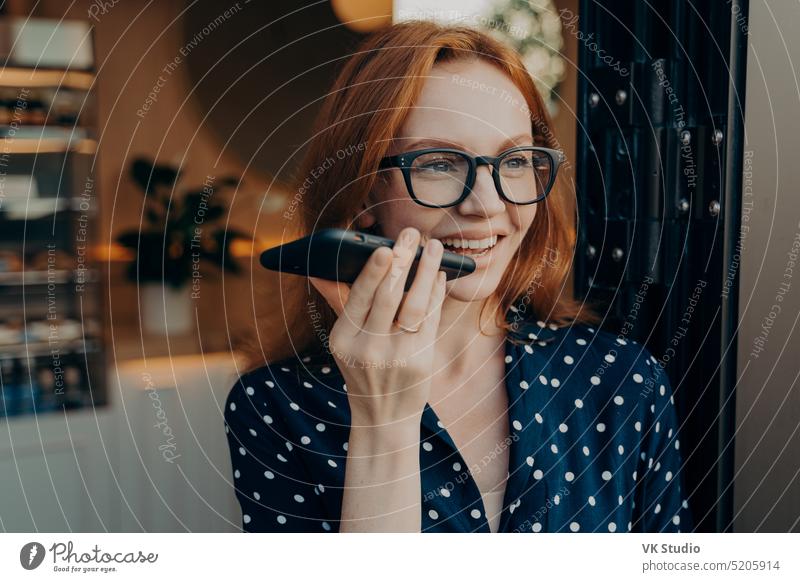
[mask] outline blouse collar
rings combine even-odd
[[[552,350],[544,349],[557,339],[559,329],[556,325],[517,317],[509,321],[517,323],[508,334],[505,344],[505,383],[508,399],[509,470],[500,527],[503,532],[518,499],[529,493],[536,482],[529,462],[546,438],[536,407],[542,404],[532,393],[536,388],[535,384],[552,377]],[[453,452],[457,449],[449,434],[444,428],[432,407],[426,403],[421,421],[429,434],[423,433],[423,441],[437,434]]]

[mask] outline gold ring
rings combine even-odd
[[[420,331],[421,327],[422,326],[419,326],[415,328],[409,328],[404,326],[398,322],[394,323],[401,329],[409,333],[416,333]]]

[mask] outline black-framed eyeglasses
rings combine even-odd
[[[442,208],[458,205],[466,199],[472,191],[479,165],[491,165],[494,183],[500,197],[508,202],[519,205],[527,205],[537,203],[545,199],[553,186],[559,166],[564,160],[563,151],[535,146],[516,146],[501,152],[497,157],[483,156],[472,157],[468,152],[450,148],[428,148],[385,157],[381,160],[380,169],[400,167],[410,197],[419,204],[427,207]]]

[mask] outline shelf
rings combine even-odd
[[[96,351],[97,349],[94,341],[90,339],[79,338],[75,339],[59,341],[51,343],[47,341],[30,341],[25,343],[9,344],[0,344],[0,357],[6,358],[23,357],[33,357],[51,355],[57,349],[58,353],[62,355],[69,353],[86,353]]]
[[[20,139],[59,139],[63,140],[88,138],[89,128],[76,125],[20,125],[15,128],[7,124],[0,124],[0,138],[9,140]]]
[[[0,54],[6,66],[0,66],[0,96],[3,100],[0,123],[0,147],[4,160],[3,187],[0,193],[0,239],[7,267],[23,269],[0,272],[0,359],[14,370],[46,364],[75,367],[82,378],[94,378],[92,389],[97,401],[106,401],[104,325],[101,270],[92,257],[96,241],[99,216],[96,168],[91,157],[98,151],[97,93],[93,26],[84,19],[49,19],[3,15],[0,19]],[[24,419],[32,410],[18,403],[17,410]],[[57,299],[58,312],[53,309]]]
[[[25,88],[45,88],[49,87],[74,89],[88,91],[94,83],[95,75],[89,72],[54,70],[30,69],[17,67],[0,68],[0,87]]]
[[[107,403],[91,401],[91,387],[83,384],[72,388],[72,393],[69,398],[65,395],[55,396],[51,394],[42,393],[40,386],[35,397],[40,400],[32,405],[28,399],[30,389],[27,385],[23,388],[26,399],[24,403],[25,409],[21,411],[17,410],[9,414],[3,414],[3,403],[0,401],[0,420],[10,420],[22,418],[28,418],[36,414],[37,418],[55,413],[71,412],[77,410],[89,410],[107,405]],[[15,404],[7,400],[6,405],[11,407]]]
[[[88,128],[77,126],[38,125],[23,125],[13,128],[7,124],[0,124],[0,136],[3,153],[23,154],[65,153],[69,151],[92,154],[96,152],[97,146],[96,140],[90,138]]]
[[[85,210],[80,207],[86,202],[76,197],[61,196],[57,198],[7,199],[0,206],[0,221],[7,220],[34,220],[47,217],[53,214],[67,210],[76,211],[84,211],[86,215],[94,214],[94,208],[92,204],[89,210]]]
[[[61,284],[68,283],[72,277],[70,271],[66,270],[56,270],[51,272],[43,271],[0,272],[0,286],[36,285],[50,283]]]
[[[37,155],[51,153],[63,153],[72,152],[84,154],[95,154],[97,150],[97,141],[93,139],[80,139],[72,140],[68,139],[46,138],[42,139],[32,138],[4,138],[3,151],[4,154],[30,154]]]
[[[67,284],[75,281],[78,277],[77,272],[64,269],[49,271],[30,271],[8,272],[0,272],[0,287],[5,286],[23,286],[46,285],[51,283],[58,284]],[[83,272],[83,280],[87,282],[92,282],[96,280],[94,270],[88,270]]]

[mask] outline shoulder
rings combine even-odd
[[[330,356],[313,354],[312,355],[299,355],[268,363],[260,367],[241,374],[238,378],[232,390],[252,388],[254,390],[259,390],[266,387],[270,389],[278,387],[291,388],[301,384],[304,378],[330,375],[336,368]]]
[[[557,339],[554,343],[555,349],[566,354],[561,360],[574,361],[582,359],[582,367],[593,372],[593,376],[604,377],[613,377],[619,380],[632,382],[634,384],[643,383],[644,379],[653,375],[653,370],[657,361],[646,347],[633,339],[582,324],[575,324],[558,329]]]
[[[644,433],[651,423],[657,422],[657,418],[664,407],[674,405],[673,393],[667,374],[659,360],[642,344],[632,338],[582,325],[561,331],[563,340],[556,349],[558,353],[554,358],[562,363],[561,370],[565,368],[563,361],[580,361],[578,377],[584,380],[582,385],[590,386],[595,394],[622,418],[632,418],[642,423],[633,422],[638,432],[641,426]]]
[[[267,364],[260,367],[243,373],[239,375],[228,394],[227,404],[235,403],[245,398],[253,397],[257,394],[267,394],[277,386],[289,388],[296,382],[296,375],[295,371],[297,366],[294,361],[289,359]]]
[[[242,374],[236,379],[227,396],[225,407],[226,419],[236,410],[269,410],[272,417],[284,417],[291,411],[309,410],[315,406],[313,395],[317,392],[312,388],[319,387],[328,387],[339,393],[342,389],[343,381],[331,355],[300,355],[272,362]]]
[[[532,348],[544,357],[552,376],[558,379],[556,385],[569,386],[583,392],[588,386],[597,394],[620,400],[641,401],[658,381],[655,389],[666,382],[666,374],[661,371],[656,359],[646,347],[632,338],[582,324],[575,323],[562,326],[548,324],[542,327],[540,321],[527,324],[522,330],[522,334],[533,334],[535,338],[528,339]]]

